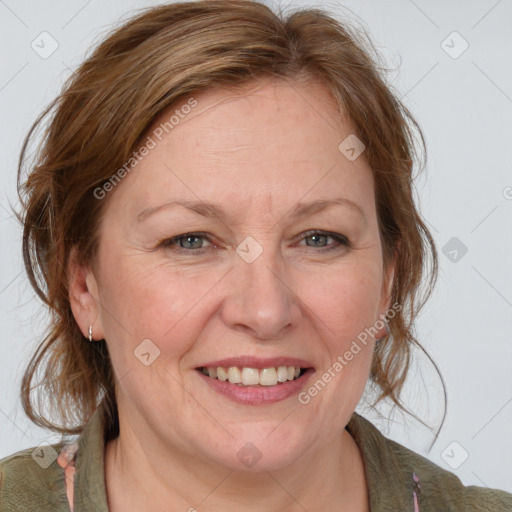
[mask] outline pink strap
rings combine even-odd
[[[74,485],[75,463],[75,457],[78,446],[77,442],[72,444],[63,446],[60,451],[57,460],[60,467],[64,469],[66,488],[66,492],[71,512],[74,512],[74,507],[73,503],[74,499]]]
[[[420,485],[420,479],[413,471],[413,482],[414,480],[413,487],[413,494],[414,512],[419,512],[418,494],[419,494],[421,486]]]

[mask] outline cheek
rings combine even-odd
[[[204,317],[208,291],[214,288],[222,275],[212,271],[190,272],[163,264],[149,265],[139,257],[111,257],[104,260],[109,272],[104,272],[100,294],[103,312],[102,317],[105,336],[118,360],[123,358],[126,363],[132,363],[133,351],[147,338],[159,348],[163,359],[179,359],[192,345],[199,335]]]
[[[322,276],[313,274],[302,278],[300,296],[304,297],[307,304],[311,304],[311,308],[321,322],[332,347],[343,347],[346,341],[356,337],[360,332],[374,324],[378,317],[378,311],[381,298],[381,270],[379,264],[371,261],[354,261]]]

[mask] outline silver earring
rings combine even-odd
[[[385,321],[385,327],[386,333],[383,337],[376,339],[376,343],[379,343],[385,339],[391,332],[389,325],[387,321]]]
[[[92,332],[92,325],[89,325],[88,333],[89,341],[91,342],[93,341]]]

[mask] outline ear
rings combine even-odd
[[[89,326],[92,326],[93,340],[99,340],[104,339],[104,333],[101,318],[101,309],[99,299],[97,280],[92,271],[89,267],[78,263],[76,246],[71,251],[68,263],[68,276],[69,298],[73,315],[84,337],[88,339],[89,335]]]
[[[396,251],[393,258],[384,269],[382,284],[381,301],[381,307],[380,313],[385,314],[389,310],[390,306],[396,266],[397,254]]]
[[[389,310],[391,306],[392,291],[393,289],[396,266],[398,255],[398,250],[395,250],[392,260],[388,262],[384,269],[382,283],[381,298],[379,310],[379,318],[383,318]],[[379,333],[378,338],[386,336],[388,332],[385,326]]]

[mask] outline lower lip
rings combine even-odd
[[[196,370],[199,376],[215,391],[238,403],[249,405],[263,405],[281,401],[300,392],[305,386],[310,377],[314,372],[313,368],[308,368],[302,376],[294,380],[272,386],[240,386],[229,382],[211,378]]]

